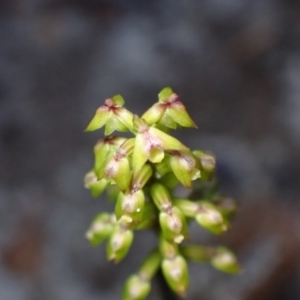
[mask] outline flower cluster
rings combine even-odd
[[[188,244],[188,225],[193,219],[201,226],[215,234],[221,234],[228,229],[230,217],[235,210],[235,206],[228,198],[225,206],[222,197],[216,193],[195,200],[178,198],[174,195],[176,186],[180,184],[191,189],[193,181],[203,183],[213,181],[216,163],[213,154],[197,150],[192,151],[177,139],[169,135],[169,131],[178,127],[196,127],[179,98],[170,88],[165,88],[159,94],[159,100],[139,118],[124,108],[124,99],[119,94],[106,100],[104,105],[98,108],[95,115],[85,130],[93,131],[105,126],[104,139],[98,141],[94,148],[95,159],[94,168],[85,175],[85,187],[89,189],[93,196],[99,196],[105,189],[115,202],[115,211],[111,213],[101,213],[95,218],[86,234],[92,245],[98,245],[107,239],[107,258],[119,263],[127,254],[133,241],[135,230],[152,229],[158,234],[158,245],[145,259],[138,271],[127,280],[123,293],[123,300],[141,300],[146,298],[151,288],[151,280],[160,267],[168,286],[181,297],[185,295],[189,284],[187,260],[198,261],[209,261],[213,267],[228,273],[238,273],[240,268],[233,253],[224,247],[207,247]],[[114,131],[127,131],[132,133],[133,137],[127,138],[112,135]]]

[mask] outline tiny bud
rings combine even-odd
[[[110,214],[106,213],[101,213],[95,218],[86,234],[86,238],[90,241],[93,246],[99,245],[102,241],[110,236],[113,230],[116,221],[114,216]]]
[[[106,99],[104,105],[98,108],[95,115],[87,127],[85,131],[93,131],[102,127],[105,125],[105,135],[110,135],[114,130],[121,131],[125,131],[132,130],[132,121],[133,115],[127,110],[123,107],[124,103],[124,99],[119,94],[111,98]]]
[[[199,166],[197,166],[197,162],[195,158],[192,153],[193,152],[187,151],[169,151],[170,157],[169,162],[172,169],[172,170],[179,181],[186,187],[191,187],[191,181],[196,179],[200,177],[200,173]]]
[[[133,191],[133,192],[143,188],[144,186],[148,181],[152,175],[152,169],[150,165],[146,164],[140,169],[140,171],[136,173],[135,173],[132,179],[131,186],[131,191]]]
[[[171,211],[165,212],[160,212],[159,218],[160,226],[161,226],[164,237],[168,240],[176,243],[179,244],[186,238],[187,238],[188,234],[187,226],[185,218],[180,210],[176,207],[172,207]]]
[[[237,261],[236,257],[235,256],[231,251],[224,247],[219,247],[216,249],[216,253],[214,256],[211,261],[211,264],[217,269],[227,273],[235,274],[241,272],[241,268]]]
[[[113,231],[107,244],[107,256],[108,260],[115,260],[116,263],[120,262],[127,254],[131,246],[133,239],[133,231],[120,227],[116,227],[114,231]]]
[[[177,198],[173,200],[173,204],[181,210],[182,212],[186,217],[195,218],[199,211],[200,206],[199,205],[197,202],[194,202],[190,200],[178,198]]]
[[[91,171],[87,173],[84,179],[84,182],[85,188],[89,189],[92,195],[92,196],[96,197],[100,195],[108,185],[108,181],[105,179],[98,180],[96,175],[94,171]]]
[[[129,189],[130,182],[132,173],[129,161],[127,157],[124,157],[120,159],[114,156],[114,157],[110,159],[106,165],[104,170],[106,178],[111,179],[118,185],[121,191],[125,191]]]
[[[168,87],[162,90],[159,94],[159,103],[165,107],[166,108],[165,113],[159,122],[171,128],[176,128],[177,126],[174,127],[174,123],[184,127],[193,127],[197,128],[196,124],[194,122],[190,117],[187,112],[185,107],[180,100],[178,95],[174,93],[172,89]],[[163,119],[166,115],[173,123],[167,121],[166,123],[167,118]]]
[[[162,262],[162,270],[165,278],[168,284],[173,291],[182,297],[186,297],[185,296],[189,283],[188,269],[186,261],[181,255],[177,255],[175,258],[171,259],[164,259]]]
[[[201,201],[197,203],[199,203],[201,208],[200,209],[199,213],[197,214],[195,218],[198,223],[203,227],[216,234],[220,234],[227,230],[228,228],[227,222],[223,217],[222,215],[214,205],[208,202],[204,201]]]
[[[125,284],[123,291],[123,300],[144,300],[147,296],[149,293],[151,289],[151,284],[150,282],[145,280],[138,275],[133,275],[128,278],[128,279]]]
[[[144,194],[142,190],[136,190],[138,191],[132,193],[124,194],[120,192],[115,209],[115,211],[117,219],[121,218],[123,216],[127,216],[130,221],[129,223],[131,223],[132,222],[136,224],[140,222],[143,216],[144,209],[145,203],[145,199]]]
[[[132,164],[134,173],[138,172],[147,161],[150,157],[157,162],[163,159],[163,153],[159,152],[154,152],[154,149],[162,149],[162,144],[159,139],[149,134],[149,129],[147,125],[144,121],[140,119],[136,119],[138,124],[137,123],[139,133],[136,136],[135,141],[135,145],[132,158]],[[140,123],[141,120],[141,125]],[[152,151],[152,156],[151,154]]]
[[[170,196],[168,191],[162,184],[156,183],[152,185],[151,190],[151,195],[154,202],[158,209],[165,212],[170,211],[172,207],[172,204]]]
[[[99,176],[98,174],[101,173],[100,169],[104,166],[107,160],[107,159],[111,153],[116,151],[120,146],[122,144],[126,141],[126,138],[120,137],[110,136],[112,137],[106,137],[106,138],[99,141],[97,143],[94,147],[95,162],[94,167],[96,174]]]
[[[201,168],[203,171],[209,174],[210,174],[214,173],[216,166],[216,160],[214,156],[212,154],[197,150],[198,151],[193,151],[194,155],[200,160]]]
[[[126,156],[129,156],[133,151],[135,142],[135,138],[132,138],[125,140],[120,146],[115,154],[115,158],[118,159],[120,159]]]

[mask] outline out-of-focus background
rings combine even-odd
[[[0,0],[0,268],[0,300],[119,300],[123,282],[127,276],[134,272],[144,256],[151,248],[156,239],[150,234],[138,234],[127,258],[118,266],[105,260],[105,247],[91,248],[83,236],[92,218],[99,211],[113,209],[103,198],[93,199],[83,187],[83,177],[93,164],[92,147],[103,132],[84,133],[83,129],[105,99],[118,93],[124,96],[128,109],[140,114],[157,100],[157,94],[164,86],[171,86],[181,98],[199,128],[180,131],[179,135],[189,147],[212,151],[218,157],[218,169],[223,193],[233,196],[239,204],[240,210],[231,230],[225,237],[213,237],[202,229],[192,227],[192,241],[202,244],[225,244],[236,252],[245,272],[239,276],[229,276],[214,270],[207,264],[191,265],[191,286],[187,300],[300,300],[300,67],[300,9],[298,1],[288,0],[187,0],[183,1],[155,0],[150,1],[92,0]],[[154,281],[153,290],[149,299],[163,299],[158,283]]]

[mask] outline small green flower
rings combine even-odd
[[[140,170],[139,172],[135,173],[132,179],[131,184],[131,192],[133,192],[142,189],[151,177],[153,173],[151,166],[147,164],[145,164]]]
[[[129,189],[132,173],[130,163],[128,157],[116,158],[118,157],[114,156],[110,159],[109,159],[106,165],[104,170],[105,178],[112,180],[112,182],[117,184],[121,191],[125,192]]]
[[[189,200],[180,198],[176,198],[173,200],[173,204],[179,208],[185,216],[191,218],[195,218],[196,216],[199,212],[201,208],[200,207],[199,203]]]
[[[184,239],[188,237],[188,231],[186,221],[184,216],[180,210],[176,207],[170,207],[172,208],[165,211],[160,212],[159,216],[159,220],[162,231],[163,234],[166,239],[174,242],[180,244]]]
[[[132,139],[126,139],[118,148],[110,147],[108,151],[108,155],[104,157],[99,155],[98,160],[103,157],[103,162],[98,170],[98,178],[105,178],[111,180],[112,183],[116,183],[119,187],[121,191],[125,191],[129,189],[129,186],[131,178],[132,171],[131,170],[131,166],[129,161],[129,157],[133,150],[135,139],[131,138]]]
[[[211,261],[211,264],[217,269],[224,272],[232,274],[236,274],[241,272],[241,268],[237,261],[237,260],[234,254],[228,249],[224,247],[218,247],[214,256]]]
[[[110,236],[110,238],[107,244],[107,259],[109,260],[113,260],[117,263],[121,261],[127,254],[131,246],[133,239],[133,231],[123,227],[124,226],[116,226]]]
[[[141,222],[143,215],[144,211],[145,201],[144,193],[141,189],[136,191],[127,193],[127,194],[120,192],[115,209],[115,211],[117,219],[119,219],[123,216],[126,216],[126,219],[128,223],[133,223],[133,225],[135,225]]]
[[[110,236],[113,230],[116,223],[116,219],[114,215],[107,213],[100,213],[94,220],[91,225],[90,229],[86,232],[86,237],[91,243],[94,246],[98,245],[104,241],[102,240],[104,240]]]
[[[188,268],[187,265],[186,260],[180,255],[178,255],[171,259],[167,258],[163,259],[161,267],[162,267],[162,271],[167,282],[170,288],[176,293],[182,297],[185,297],[188,288],[189,282]]]
[[[134,129],[137,133],[136,136],[135,145],[133,153],[132,162],[134,172],[138,172],[148,159],[153,163],[158,163],[162,161],[164,157],[164,150],[187,150],[189,149],[176,139],[169,135],[154,127],[149,127],[145,121],[135,116],[134,119]]]
[[[150,125],[156,123],[159,125],[165,126],[176,130],[178,124],[183,127],[197,127],[186,111],[185,107],[180,100],[177,94],[174,93],[171,88],[167,87],[162,90],[159,94],[159,101],[143,114],[142,118]]]
[[[105,136],[110,135],[114,130],[121,131],[125,131],[132,130],[132,120],[133,116],[132,113],[127,110],[123,107],[124,103],[124,99],[119,95],[114,96],[114,97],[106,99],[104,105],[98,108],[95,115],[91,121],[86,128],[86,131],[93,131],[99,129],[105,125]]]
[[[212,154],[205,152],[197,150],[192,153],[199,159],[200,163],[200,168],[202,172],[202,176],[201,176],[203,180],[211,180],[213,174],[214,174],[216,167],[216,160],[214,156]]]
[[[172,201],[169,193],[167,189],[163,185],[159,183],[156,183],[152,185],[151,190],[151,195],[154,202],[158,209],[163,212],[171,211],[172,207]]]
[[[85,188],[89,189],[92,195],[92,196],[96,197],[102,194],[102,193],[105,189],[107,186],[109,182],[104,178],[100,180],[99,181],[94,171],[93,170],[89,172],[85,175],[84,182]]]
[[[186,187],[190,188],[191,186],[191,181],[201,177],[201,175],[198,162],[194,156],[191,151],[176,151],[172,150],[167,153],[170,155],[169,162],[172,170],[179,181]]]
[[[224,219],[224,218],[217,208],[212,204],[208,202],[204,201],[201,201],[197,203],[201,204],[200,205],[200,210],[197,214],[195,218],[198,223],[205,228],[212,232],[216,234],[220,234],[228,230],[228,223],[226,219]]]
[[[120,137],[110,136],[98,141],[94,148],[95,162],[94,166],[94,170],[97,176],[99,177],[103,177],[103,173],[104,167],[107,161],[107,158],[111,156],[111,154],[116,152],[119,147],[126,141],[126,138]]]
[[[196,202],[185,199],[176,198],[173,202],[182,212],[186,217],[195,218],[196,221],[203,227],[216,234],[220,234],[228,229],[228,223],[222,214],[215,205],[206,201],[198,201]]]
[[[125,285],[123,292],[123,300],[144,300],[147,296],[149,293],[151,289],[151,284],[149,281],[145,280],[138,275],[134,274],[129,277],[126,282]]]
[[[148,255],[137,274],[130,276],[126,282],[123,291],[123,300],[142,300],[146,298],[150,291],[151,287],[151,283],[150,281],[157,271],[160,265],[161,261],[161,256],[157,249]]]

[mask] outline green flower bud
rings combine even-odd
[[[129,156],[133,151],[135,143],[135,138],[131,138],[126,140],[120,145],[120,146],[117,151],[115,155],[116,160],[117,159],[120,159],[126,156]]]
[[[115,209],[115,211],[117,219],[120,219],[123,215],[127,216],[127,219],[128,223],[134,223],[134,225],[140,222],[143,216],[144,209],[145,203],[145,199],[144,194],[142,190],[138,190],[134,192],[126,194],[120,193],[117,202]]]
[[[214,205],[208,202],[202,201],[200,203],[199,201],[200,207],[201,207],[199,212],[196,216],[195,218],[198,223],[203,227],[207,229],[216,234],[220,234],[227,230],[228,229],[228,225],[226,220],[224,219],[222,215]]]
[[[179,181],[186,187],[190,188],[191,186],[191,181],[196,179],[200,177],[201,176],[199,168],[197,161],[193,155],[192,152],[188,151],[169,151],[170,157],[169,162],[172,169],[172,170]]]
[[[120,146],[122,144],[126,141],[126,138],[120,137],[110,136],[112,137],[106,137],[106,138],[99,141],[97,143],[94,148],[95,161],[94,168],[95,171],[98,177],[101,177],[101,171],[103,174],[103,169],[107,160],[107,159],[111,153],[115,152]]]
[[[164,259],[162,262],[162,271],[167,282],[171,289],[176,293],[182,297],[185,297],[187,289],[189,284],[189,280],[188,269],[186,261],[181,255],[177,255],[175,258],[171,259]]]
[[[92,243],[90,244],[94,246],[98,245],[104,241],[102,240],[104,240],[110,236],[114,228],[116,221],[115,216],[107,213],[101,213],[96,217],[92,223],[90,228],[89,229],[86,233],[86,238]]]
[[[162,160],[164,156],[163,149],[163,145],[161,141],[157,138],[149,133],[149,128],[145,121],[135,116],[134,119],[134,127],[137,132],[135,143],[135,146],[132,159],[132,163],[134,171],[138,172],[146,162],[151,157],[156,163]]]
[[[198,213],[199,213],[200,207],[199,203],[192,201],[184,199],[179,198],[175,198],[173,201],[173,204],[181,210],[182,212],[186,217],[195,218]]]
[[[84,182],[85,188],[89,189],[92,195],[92,196],[96,197],[100,195],[108,185],[108,181],[105,179],[98,180],[96,175],[94,171],[91,171],[87,173],[84,179]]]
[[[221,271],[232,274],[240,273],[241,272],[241,268],[237,261],[237,260],[234,254],[228,249],[224,247],[219,247],[216,249],[216,253],[214,256],[211,261],[212,266]]]
[[[156,183],[152,185],[151,190],[151,195],[153,200],[155,204],[159,210],[164,212],[171,211],[172,207],[172,204],[170,196],[168,191],[162,184]]]
[[[199,159],[201,167],[202,173],[202,179],[205,180],[211,180],[213,174],[214,174],[216,167],[216,160],[215,158],[212,154],[197,150],[198,151],[193,151],[193,154]]]
[[[151,166],[147,164],[145,164],[140,170],[139,172],[135,173],[132,179],[131,186],[131,191],[136,191],[143,188],[144,186],[148,181],[152,175],[153,172]]]
[[[167,87],[162,90],[159,94],[159,102],[155,104],[143,114],[142,118],[150,125],[157,123],[164,126],[174,129],[176,128],[178,124],[184,127],[197,127],[186,111],[185,107],[180,101],[178,96],[173,92],[171,88]]]
[[[170,106],[167,111],[168,116],[175,122],[181,126],[184,127],[192,127],[197,128],[197,126],[187,113],[185,107],[181,102],[179,99],[178,94],[177,96],[174,92],[170,97],[167,103],[169,104],[170,102]]]
[[[132,122],[133,115],[123,107],[124,103],[124,99],[119,95],[117,95],[112,98],[106,99],[104,105],[98,108],[95,115],[91,121],[87,126],[86,131],[93,131],[99,129],[105,125],[105,135],[109,135],[116,130],[121,131],[125,131],[132,130],[133,125]]]
[[[123,300],[142,300],[146,298],[150,291],[151,285],[150,281],[153,277],[157,271],[160,265],[161,261],[161,256],[158,250],[155,250],[150,253],[144,261],[137,274],[131,275],[126,282],[123,291]]]
[[[160,224],[164,237],[168,240],[179,244],[185,239],[183,238],[187,238],[188,234],[187,226],[185,218],[181,211],[176,207],[172,207],[171,209],[166,212],[160,212],[159,219]]]
[[[131,246],[133,239],[133,231],[128,229],[126,229],[121,226],[117,226],[112,233],[108,242],[106,250],[107,250],[107,259],[109,260],[113,260],[117,263],[121,261],[127,254]]]
[[[134,119],[134,128],[137,133],[135,143],[135,147],[133,153],[132,163],[134,172],[138,172],[148,159],[149,160],[154,163],[158,163],[162,161],[164,157],[164,150],[187,150],[187,147],[186,147],[176,139],[154,127],[149,127],[145,121],[135,116]]]
[[[123,291],[123,300],[144,300],[147,296],[149,293],[151,289],[151,284],[150,282],[145,280],[138,275],[133,275],[128,278],[128,279],[125,284]]]
[[[195,245],[189,245],[181,248],[181,252],[184,257],[189,260],[196,262],[203,262],[210,261],[211,259],[215,254],[215,249],[212,247],[201,246]]]
[[[117,184],[121,191],[125,191],[129,190],[130,183],[132,174],[131,167],[129,161],[127,157],[119,158],[119,157],[115,155],[115,156],[108,160],[108,162],[105,167],[104,171],[105,175],[105,177],[112,180]]]

